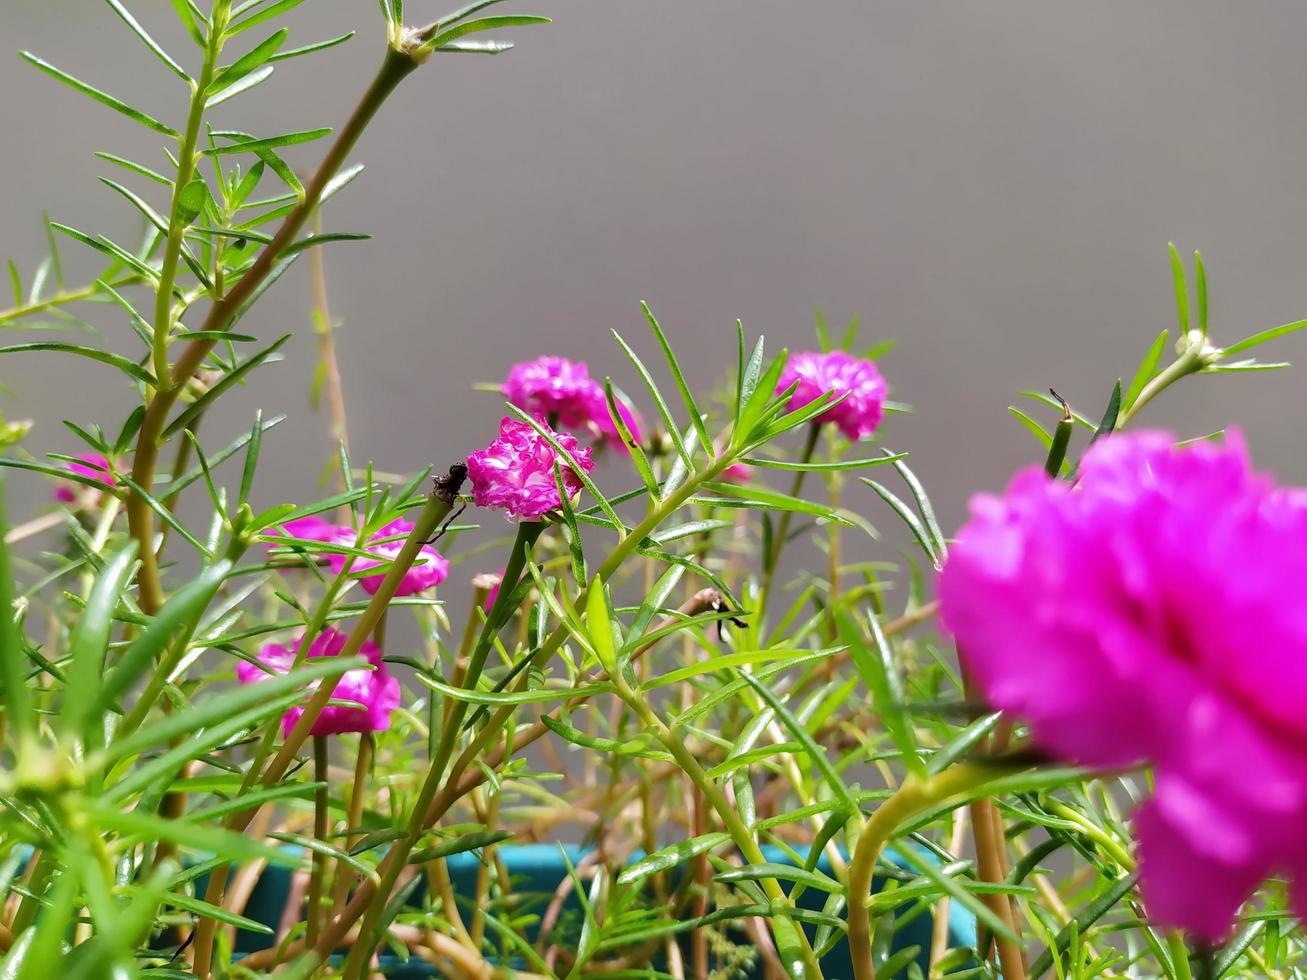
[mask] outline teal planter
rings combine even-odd
[[[575,845],[501,846],[499,853],[523,898],[538,899],[533,908],[542,913],[552,894],[569,872],[562,854],[575,866],[589,850]],[[290,886],[290,871],[282,866],[267,869],[247,902],[244,915],[275,929],[280,923]],[[922,913],[900,927],[895,938],[894,951],[916,945],[921,949],[917,962],[926,976],[933,923],[930,915]],[[447,858],[454,893],[459,896],[474,896],[480,859],[471,851]],[[950,946],[972,949],[976,943],[976,924],[972,915],[954,904],[950,912]],[[415,959],[405,963],[390,956],[382,959],[384,971],[394,980],[415,980],[436,975],[430,967]],[[847,945],[842,941],[821,961],[826,980],[847,980],[853,975]],[[268,936],[240,929],[235,940],[238,955],[271,946]],[[809,888],[800,899],[800,906],[820,910],[826,894]],[[764,857],[769,863],[792,863],[782,850],[765,846]],[[817,868],[830,874],[829,862],[824,857]],[[566,907],[579,910],[577,899],[572,895]],[[883,881],[878,877],[874,885],[879,890]],[[537,936],[529,931],[528,938],[533,942]],[[903,978],[905,970],[896,975]],[[894,980],[887,976],[880,980]]]

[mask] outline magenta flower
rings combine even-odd
[[[735,463],[728,467],[721,473],[720,478],[722,481],[734,483],[746,483],[751,479],[751,475],[748,465],[741,463]]]
[[[445,580],[449,571],[449,561],[431,545],[422,545],[413,564],[402,578],[395,593],[396,597],[413,595],[434,587]],[[385,526],[364,545],[364,550],[378,556],[379,561],[355,557],[350,571],[357,572],[393,562],[402,549],[404,541],[414,528],[413,522],[401,518]],[[329,540],[333,543],[353,548],[358,538],[357,530],[341,526]],[[359,578],[363,589],[370,594],[375,594],[385,578],[385,569],[379,573]],[[338,573],[350,556],[337,553],[328,555],[331,568]]]
[[[548,419],[551,423],[586,432],[596,438],[613,440],[622,444],[617,428],[612,419],[603,385],[589,375],[587,364],[553,356],[542,357],[513,365],[501,390],[511,404],[537,416]],[[634,413],[619,400],[618,412],[636,440],[640,439],[640,428]]]
[[[474,577],[472,583],[475,589],[487,591],[483,604],[483,608],[488,614],[497,600],[503,582],[502,577],[505,569],[501,568],[497,573],[483,573]]]
[[[281,530],[289,537],[303,540],[324,541],[331,541],[341,528],[317,516],[309,516],[288,522],[281,526]]]
[[[412,595],[434,587],[445,580],[449,571],[449,561],[431,545],[422,545],[413,564],[401,580],[395,594],[397,598]],[[362,549],[377,556],[377,561],[354,556],[350,571],[357,572],[392,562],[402,549],[404,540],[413,529],[413,522],[401,518],[385,526],[369,539]],[[336,525],[315,516],[290,521],[281,528],[289,537],[355,548],[359,532],[353,527]],[[331,571],[338,574],[351,556],[332,551],[324,551],[322,555]],[[375,594],[385,579],[385,569],[376,574],[359,578],[363,589],[370,594]],[[274,538],[269,545],[274,547],[279,544]]]
[[[629,453],[629,448],[623,440],[613,419],[609,408],[606,394],[602,386],[597,384],[591,395],[590,421],[587,429],[601,440],[615,444]],[[635,413],[619,398],[613,398],[619,414],[634,441],[638,444],[641,439],[641,425]]]
[[[585,428],[592,419],[595,407],[594,393],[598,385],[590,375],[586,364],[554,356],[544,356],[513,365],[501,390],[510,403],[530,413],[555,419],[561,424],[571,428]],[[603,393],[601,388],[598,394],[602,400]]]
[[[332,695],[333,699],[353,702],[359,706],[329,704],[314,722],[309,734],[322,736],[352,732],[362,733],[384,731],[389,727],[391,715],[400,703],[400,687],[398,681],[390,675],[383,661],[380,646],[368,639],[359,651],[375,669],[369,670],[360,668],[347,671],[337,681]],[[258,683],[273,676],[290,672],[301,639],[291,648],[270,642],[262,647],[259,658],[261,665],[242,660],[237,666],[237,679],[244,684]],[[338,656],[348,639],[345,633],[328,626],[310,645],[305,660]],[[282,719],[283,734],[289,734],[304,712],[301,705],[287,710]],[[308,688],[310,692],[316,688],[316,682]]]
[[[112,489],[115,484],[110,461],[104,456],[96,454],[79,454],[74,461],[66,461],[65,466],[71,472],[94,480],[105,487]],[[92,505],[100,499],[101,492],[81,483],[74,483],[70,485],[61,485],[55,491],[54,497],[61,502],[71,504],[82,500]]]
[[[340,529],[335,525],[317,516],[309,516],[284,523],[279,529],[280,534],[268,542],[269,553],[279,547],[305,549],[305,545],[299,544],[293,546],[284,544],[277,538],[284,537],[310,541],[329,542]],[[292,566],[280,566],[282,573],[289,573]],[[268,530],[269,535],[276,533]]]
[[[718,480],[725,482],[741,484],[749,482],[751,478],[751,471],[749,466],[742,462],[735,462],[720,473]],[[719,457],[724,449],[721,440],[714,442],[713,453],[715,457]]]
[[[832,422],[851,440],[860,440],[872,434],[881,422],[887,389],[885,381],[873,362],[858,358],[844,351],[835,350],[827,353],[811,352],[794,354],[789,359],[778,381],[777,392],[782,392],[797,382],[789,403],[790,411],[802,408],[828,392],[845,397],[814,419],[817,424]]]
[[[1062,759],[1108,769],[1148,763],[1155,771],[1155,793],[1135,814],[1143,897],[1152,919],[1213,942],[1227,935],[1241,902],[1272,872],[1296,878],[1292,901],[1301,916],[1307,909],[1307,702],[1307,492],[1278,489],[1269,478],[1252,472],[1241,437],[1177,448],[1167,433],[1145,432],[1100,441],[1085,455],[1076,486],[1048,478],[1038,466],[1017,474],[1002,497],[978,495],[940,576],[941,619],[954,636],[964,665],[990,705],[1029,720],[1036,744]]]
[[[554,469],[556,459],[561,470],[563,483],[570,497],[579,493],[583,484],[566,459],[560,458],[548,441],[527,422],[507,417],[501,421],[499,437],[483,450],[471,454],[467,460],[474,502],[480,507],[504,509],[510,519],[538,521],[547,513],[561,506]],[[552,433],[554,438],[571,456],[585,473],[594,469],[590,448],[582,447],[570,434]]]

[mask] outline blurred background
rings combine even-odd
[[[881,364],[895,398],[916,408],[886,423],[884,445],[907,451],[951,531],[973,490],[999,488],[1014,469],[1043,455],[1006,409],[1023,389],[1053,387],[1096,418],[1116,377],[1129,377],[1158,330],[1175,324],[1166,242],[1204,251],[1210,281],[1212,334],[1218,344],[1307,314],[1304,170],[1307,6],[1293,0],[1259,3],[1104,0],[1093,4],[726,0],[523,0],[512,12],[550,14],[555,24],[506,32],[519,46],[500,58],[440,56],[402,86],[354,154],[368,169],[324,214],[328,230],[371,232],[372,242],[329,246],[326,258],[356,461],[403,473],[455,460],[492,439],[500,413],[495,396],[472,391],[472,383],[501,381],[511,362],[548,352],[586,360],[649,409],[636,376],[608,334],[613,327],[657,361],[637,301],[648,299],[701,390],[730,380],[736,317],[775,348],[814,346],[813,311],[821,306],[836,327],[858,314],[864,339],[898,340]],[[4,0],[0,23],[0,249],[30,277],[45,248],[40,212],[81,229],[136,241],[136,213],[94,178],[114,169],[91,156],[98,149],[165,167],[158,137],[46,78],[14,54],[24,48],[166,120],[180,122],[187,93],[98,0]],[[241,327],[264,338],[295,330],[285,361],[257,372],[248,392],[205,421],[204,438],[219,446],[250,425],[255,407],[291,418],[268,436],[256,504],[313,498],[329,451],[325,420],[307,408],[314,357],[308,263],[302,263]],[[267,85],[216,110],[216,124],[261,134],[340,123],[374,70],[384,41],[375,0],[309,0],[293,13],[291,45],[359,31],[343,48],[281,65]],[[1304,375],[1291,372],[1189,379],[1142,418],[1194,437],[1237,421],[1248,433],[1257,462],[1289,481],[1307,482],[1301,443]],[[35,353],[0,359],[0,412],[35,419],[30,451],[77,451],[60,417],[117,429],[134,395],[102,366]],[[131,4],[146,27],[189,65],[194,55],[165,3]],[[47,500],[49,485],[16,473],[8,480],[16,517]],[[115,349],[135,351],[126,323],[113,307],[85,307]],[[1307,333],[1259,350],[1262,360],[1306,360]],[[894,520],[869,490],[850,488],[847,502],[884,526]],[[98,267],[84,248],[61,242],[72,282]],[[432,0],[409,0],[409,20],[430,20],[446,11]],[[322,151],[317,143],[291,160],[307,169]]]

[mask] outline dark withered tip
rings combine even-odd
[[[433,477],[433,490],[437,497],[451,504],[454,503],[467,477],[468,469],[465,463],[457,463],[450,466],[447,475]]]

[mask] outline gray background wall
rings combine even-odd
[[[584,358],[637,394],[638,382],[606,334],[614,326],[652,355],[636,302],[648,298],[701,386],[726,377],[736,316],[777,345],[810,346],[813,307],[822,305],[836,321],[861,313],[867,335],[900,341],[882,365],[896,396],[918,410],[893,419],[885,443],[907,449],[952,527],[970,490],[998,486],[1037,451],[1005,410],[1022,388],[1052,386],[1097,413],[1114,378],[1132,369],[1158,329],[1174,323],[1165,242],[1204,249],[1211,279],[1213,332],[1218,341],[1307,315],[1304,170],[1307,6],[1297,2],[909,3],[747,0],[537,0],[513,10],[550,14],[555,25],[511,31],[520,47],[501,58],[440,57],[404,85],[355,154],[369,170],[329,211],[330,227],[373,232],[370,244],[336,246],[328,257],[356,454],[392,471],[455,458],[490,439],[498,414],[493,396],[470,392],[470,382],[499,380],[512,360],[548,351]],[[43,246],[39,210],[86,230],[134,235],[128,207],[93,178],[112,169],[90,156],[100,149],[163,165],[156,137],[48,80],[9,52],[26,48],[175,122],[184,111],[185,92],[97,0],[3,0],[0,22],[0,243],[29,273]],[[308,0],[292,17],[294,44],[358,28],[360,37],[328,54],[281,66],[272,83],[219,109],[218,123],[257,132],[339,123],[380,55],[380,20],[374,0]],[[265,337],[296,330],[286,363],[264,370],[240,408],[205,423],[212,440],[247,427],[254,405],[294,416],[270,442],[260,502],[309,497],[328,449],[324,427],[305,407],[313,356],[305,269],[284,281],[246,328]],[[1301,482],[1302,374],[1191,380],[1146,419],[1194,436],[1237,420],[1246,428],[1259,463]],[[58,418],[119,420],[132,399],[102,368],[34,354],[0,362],[0,379],[16,392],[0,411],[36,418],[32,449],[74,449]],[[177,53],[191,59],[164,2],[137,0],[133,9]],[[131,345],[125,324],[106,307],[99,318],[110,344]],[[44,498],[49,488],[16,476],[16,511]],[[410,0],[411,20],[444,12],[428,0]],[[1266,352],[1300,359],[1307,335]],[[890,522],[868,495],[865,511]]]

